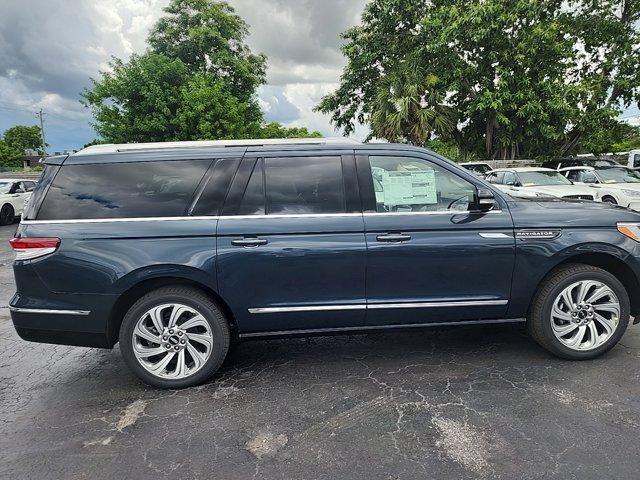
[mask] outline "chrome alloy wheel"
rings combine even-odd
[[[194,309],[183,304],[169,303],[154,307],[141,316],[134,329],[132,341],[134,354],[140,365],[153,375],[168,379],[181,379],[192,375],[202,368],[210,357],[213,346],[213,337],[210,326],[201,313]]]
[[[557,297],[554,302],[551,314],[551,324],[553,332],[558,340],[567,347],[573,350],[583,351],[592,350],[602,345],[613,335],[618,325],[621,313],[621,306],[618,298],[612,289],[602,282],[590,280],[583,280],[574,283],[565,288]]]

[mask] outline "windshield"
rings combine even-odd
[[[518,174],[524,187],[533,186],[558,185],[570,185],[573,183],[560,173],[553,171],[520,171]]]
[[[602,168],[597,170],[602,182],[605,183],[640,183],[640,175],[636,172],[630,169],[622,167],[614,167],[610,168]]]
[[[12,183],[10,182],[0,182],[0,193],[4,194],[9,193]]]
[[[463,165],[463,167],[470,171],[478,173],[483,174],[491,170],[490,166],[486,164],[469,164],[467,165]]]

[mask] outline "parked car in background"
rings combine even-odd
[[[627,165],[629,168],[636,169],[640,169],[640,150],[633,150],[629,152],[628,157],[628,161]]]
[[[562,159],[558,159],[547,161],[541,164],[542,167],[557,170],[564,168],[576,166],[607,167],[605,166],[620,166],[620,164],[613,160],[609,159],[603,159],[572,157],[573,158]]]
[[[480,162],[465,162],[459,164],[459,165],[480,177],[482,177],[493,168],[488,163]]]
[[[13,223],[16,217],[21,216],[27,201],[28,201],[36,185],[35,180],[25,179],[0,179],[0,225],[7,225]]]
[[[515,168],[505,168],[492,170],[486,174],[485,179],[504,192],[517,197],[554,197],[568,199],[595,200],[595,193],[590,187],[582,185],[575,185],[562,174],[555,170],[539,167],[517,167]]]
[[[622,166],[612,167],[602,167],[596,168],[595,167],[571,167],[560,170],[567,178],[577,184],[589,185],[594,188],[595,195],[596,199],[601,201],[619,205],[636,210],[640,210],[640,174],[634,170]]]
[[[593,358],[611,349],[625,332],[631,315],[640,313],[640,213],[598,202],[565,202],[543,197],[532,201],[515,198],[429,150],[405,145],[369,144],[323,139],[294,139],[93,146],[72,155],[47,158],[46,167],[11,244],[17,256],[13,266],[18,290],[8,305],[19,336],[29,341],[111,348],[118,342],[125,362],[142,380],[157,387],[178,388],[203,383],[221,366],[232,340],[356,332],[449,325],[525,323],[536,342],[560,357],[577,360]],[[574,198],[580,189],[557,172],[541,169],[509,169],[522,184]]]

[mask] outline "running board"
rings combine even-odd
[[[366,333],[372,331],[399,330],[399,329],[420,328],[467,325],[485,325],[511,323],[521,323],[526,322],[526,318],[514,318],[510,319],[476,320],[441,322],[434,322],[414,324],[373,325],[365,326],[307,329],[285,330],[261,332],[240,333],[239,337],[243,339],[276,337],[318,335],[325,335],[344,333]]]

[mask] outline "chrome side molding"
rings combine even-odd
[[[92,312],[84,310],[70,310],[48,309],[24,308],[10,306],[9,308],[11,312],[22,313],[43,314],[66,315],[74,315],[87,316]]]
[[[483,232],[479,233],[479,237],[490,239],[496,239],[513,238],[513,236],[504,233],[494,232]]]
[[[384,303],[354,304],[336,305],[338,304],[301,306],[281,307],[263,307],[249,308],[248,311],[253,314],[278,313],[321,311],[359,310],[376,309],[392,309],[415,308],[432,308],[455,307],[494,306],[506,305],[509,300],[474,300],[468,301],[420,302]]]

